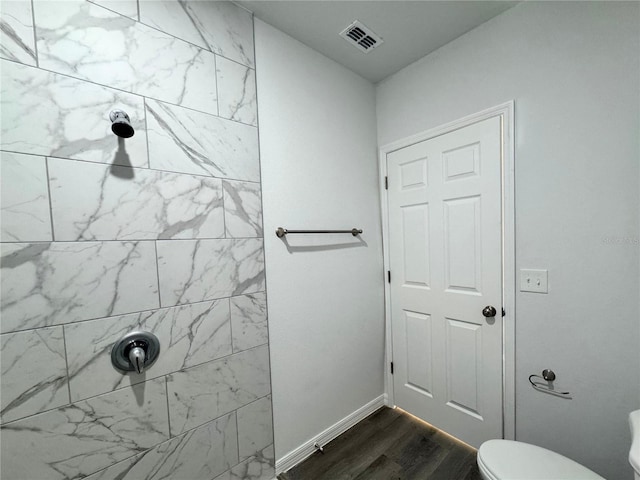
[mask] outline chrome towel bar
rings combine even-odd
[[[349,230],[292,230],[286,229],[282,227],[278,227],[276,231],[276,235],[281,238],[288,234],[319,234],[342,233],[351,233],[354,237],[364,232],[363,230],[354,228]]]

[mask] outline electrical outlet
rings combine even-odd
[[[520,291],[525,292],[544,293],[548,293],[548,270],[528,269],[520,269]]]

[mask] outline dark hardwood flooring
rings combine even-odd
[[[476,461],[476,451],[433,428],[400,411],[383,407],[323,447],[324,453],[316,452],[310,457],[290,470],[277,476],[279,480],[442,480],[481,480]]]

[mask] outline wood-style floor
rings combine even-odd
[[[324,453],[316,452],[306,460],[289,471],[278,476],[279,480],[433,480],[481,480],[476,461],[476,451],[470,447],[455,441],[447,435],[400,411],[384,407],[371,415],[343,434],[324,446]]]

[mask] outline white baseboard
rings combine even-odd
[[[315,444],[323,446],[343,433],[375,411],[386,404],[387,400],[387,395],[385,394],[378,397],[364,405],[300,446],[286,454],[275,462],[276,473],[277,475],[290,469],[307,458],[316,451]]]

